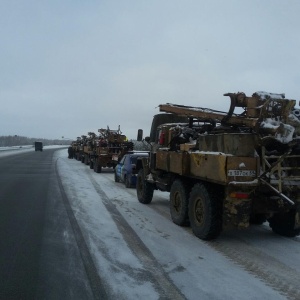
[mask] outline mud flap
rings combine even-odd
[[[250,199],[244,199],[228,198],[224,200],[223,211],[223,229],[236,227],[241,228],[245,228],[249,226],[250,216],[251,212],[252,200]]]

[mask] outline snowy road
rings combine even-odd
[[[289,239],[273,234],[267,224],[252,227],[247,230],[224,233],[215,241],[205,242],[196,238],[188,227],[179,227],[172,223],[169,213],[168,202],[168,193],[155,192],[151,205],[143,205],[138,202],[135,189],[127,189],[123,184],[114,182],[114,177],[111,169],[104,169],[101,174],[94,173],[89,167],[75,160],[68,160],[66,150],[57,150],[55,156],[56,171],[59,176],[61,192],[65,194],[66,208],[71,210],[69,216],[75,234],[82,235],[84,241],[77,240],[82,257],[87,257],[87,270],[105,290],[106,297],[112,299],[300,299],[299,283],[300,273],[300,237]],[[94,296],[97,291],[97,284],[94,285]]]

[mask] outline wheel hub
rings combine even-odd
[[[179,212],[181,208],[181,198],[179,193],[177,191],[174,196],[173,205],[174,208],[176,212]]]
[[[204,210],[204,206],[202,201],[199,197],[199,200],[198,198],[195,204],[195,217],[197,221],[199,224],[203,224],[204,222],[205,215]]]

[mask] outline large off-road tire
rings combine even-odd
[[[131,188],[132,184],[131,183],[131,175],[126,175],[125,180],[125,184],[126,188]]]
[[[88,165],[89,163],[89,159],[87,155],[84,155],[84,161],[85,165]]]
[[[182,181],[178,179],[173,182],[173,183],[171,187],[170,194],[170,211],[171,217],[174,223],[180,226],[187,225],[188,221],[188,203],[189,199],[190,187],[182,182]]]
[[[250,216],[250,221],[249,219],[250,224],[255,225],[261,225],[265,222],[266,222],[267,219],[265,214],[253,214],[251,215]]]
[[[84,155],[82,155],[81,158],[80,158],[82,163],[84,163],[85,159],[84,160]]]
[[[101,164],[98,163],[96,169],[96,173],[101,173],[102,172],[102,168]]]
[[[116,172],[116,169],[114,172],[114,178],[115,182],[118,182],[116,183],[120,182],[120,180]]]
[[[137,197],[140,203],[147,204],[148,204],[152,201],[154,190],[154,185],[150,183],[145,180],[144,171],[143,169],[140,169],[137,176],[137,182],[136,187],[137,193]]]
[[[268,219],[269,225],[272,229],[273,232],[280,235],[288,237],[294,237],[300,235],[300,229],[294,229],[296,212],[295,210],[292,210],[287,213],[279,214],[275,214],[272,218]]]
[[[221,200],[218,196],[218,193],[212,188],[210,188],[202,183],[198,183],[193,186],[190,194],[189,201],[189,220],[194,234],[199,238],[205,240],[210,240],[215,238],[219,236],[221,232],[222,228],[222,204]]]
[[[97,173],[101,173],[102,171],[102,167],[98,162],[94,162],[94,171]]]
[[[94,163],[91,159],[89,165],[90,169],[93,169],[94,165]]]

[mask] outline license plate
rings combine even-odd
[[[256,171],[252,170],[228,170],[228,176],[235,177],[241,177],[239,176],[248,177],[255,177],[256,175]]]

